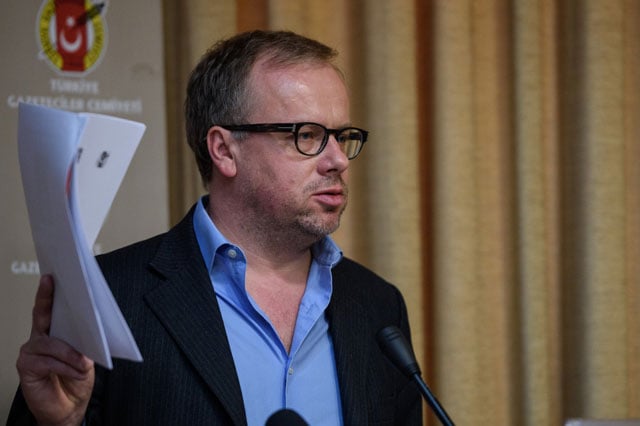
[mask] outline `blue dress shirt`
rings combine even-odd
[[[194,218],[194,229],[202,255],[209,272],[222,315],[239,379],[249,426],[263,426],[271,414],[286,407],[297,412],[311,425],[343,425],[339,387],[332,343],[324,313],[329,303],[332,291],[331,269],[342,257],[341,251],[328,236],[312,247],[312,261],[305,291],[300,305],[289,354],[287,352],[269,319],[245,289],[246,258],[240,248],[230,243],[218,230],[208,215],[204,196],[196,207]]]

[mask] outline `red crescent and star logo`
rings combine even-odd
[[[88,0],[44,0],[39,12],[37,20],[37,36],[40,47],[40,57],[47,62],[56,71],[63,74],[85,75],[93,69],[104,55],[106,44],[106,26],[103,12],[106,2],[94,3]]]

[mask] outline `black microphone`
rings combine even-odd
[[[377,340],[380,347],[383,352],[402,373],[415,380],[422,394],[442,424],[446,426],[453,426],[454,424],[426,384],[422,378],[419,366],[409,343],[398,327],[394,326],[386,326],[377,333]]]
[[[309,426],[307,422],[296,412],[290,409],[285,408],[277,411],[270,416],[267,420],[265,426]]]

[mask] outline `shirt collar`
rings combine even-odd
[[[197,204],[193,219],[194,229],[199,246],[208,271],[211,271],[215,254],[221,247],[229,246],[233,246],[221,232],[217,228],[207,213],[207,208],[209,201],[209,196],[203,196]],[[314,244],[311,249],[313,258],[320,266],[332,268],[341,260],[343,253],[334,241],[328,235]]]

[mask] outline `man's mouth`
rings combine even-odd
[[[332,187],[315,192],[312,197],[317,201],[322,204],[331,207],[339,207],[345,203],[346,199],[346,194],[342,187]]]

